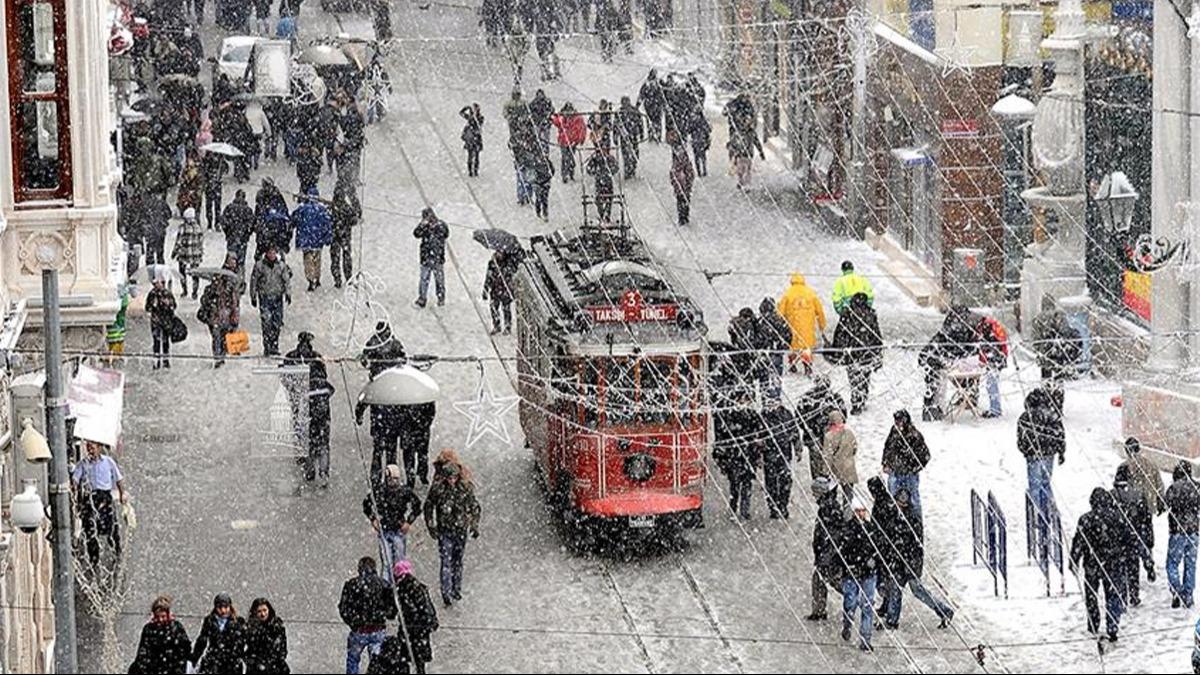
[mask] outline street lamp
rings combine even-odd
[[[1103,223],[1108,230],[1117,233],[1125,233],[1131,229],[1136,202],[1140,195],[1133,186],[1124,172],[1116,171],[1103,178],[1095,195],[1094,199],[1097,203]]]
[[[367,404],[391,406],[424,404],[436,401],[441,393],[437,383],[427,374],[410,365],[402,365],[387,369],[375,376],[364,388],[359,400]]]

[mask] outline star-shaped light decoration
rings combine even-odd
[[[486,377],[481,377],[475,400],[455,402],[453,405],[456,410],[471,419],[465,446],[469,449],[484,436],[491,436],[506,445],[511,445],[511,438],[503,417],[517,404],[519,396],[496,397]]]

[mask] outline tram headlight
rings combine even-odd
[[[643,482],[647,481],[654,475],[657,463],[655,459],[649,455],[644,453],[639,453],[630,456],[625,459],[623,465],[625,474],[632,480],[636,482]]]

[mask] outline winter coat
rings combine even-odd
[[[246,626],[246,647],[245,662],[247,675],[259,673],[264,674],[286,674],[291,671],[287,663],[288,647],[286,630],[282,620],[277,617],[272,607],[269,617],[266,621],[261,621],[252,615],[248,620]]]
[[[711,126],[702,113],[694,116],[694,118],[690,126],[690,140],[694,152],[707,151],[711,146]]]
[[[819,460],[812,462],[813,477],[829,476],[842,485],[857,485],[858,479],[856,463],[857,441],[853,432],[844,426],[844,417],[840,411],[834,411],[829,414],[830,426],[826,432]]]
[[[353,190],[346,190],[335,193],[331,211],[333,235],[333,241],[349,241],[353,227],[359,223],[362,217],[362,208],[358,197]]]
[[[476,498],[473,486],[461,479],[453,486],[443,479],[438,478],[430,489],[424,507],[424,516],[427,529],[435,538],[445,534],[461,536],[472,535],[477,537],[480,518],[480,505]]]
[[[432,633],[438,630],[439,624],[436,610],[427,587],[410,574],[402,577],[396,582],[396,594],[405,629],[411,644],[413,656],[418,662],[427,663],[432,660],[432,649],[430,639]],[[404,662],[408,662],[408,651],[405,645],[401,645]]]
[[[1039,314],[1033,319],[1034,348],[1038,355],[1039,365],[1044,368],[1068,372],[1072,370],[1082,354],[1083,346],[1079,331],[1071,325],[1065,314],[1059,310],[1048,310]]]
[[[536,128],[540,131],[549,127],[554,110],[552,102],[544,95],[536,95],[530,102],[528,107],[531,118]]]
[[[228,170],[227,164],[225,159],[222,155],[212,152],[206,152],[201,160],[201,171],[206,192],[215,191],[221,187],[221,183]]]
[[[373,520],[377,519],[383,531],[399,531],[404,524],[412,525],[422,513],[422,505],[421,500],[411,487],[403,483],[393,485],[386,481],[373,494],[369,494],[363,499],[362,508],[364,515]]]
[[[797,406],[797,419],[804,444],[815,452],[810,452],[810,466],[814,469],[823,465],[820,459],[820,455],[828,425],[829,414],[833,411],[839,411],[844,419],[847,412],[847,406],[842,396],[827,387],[818,385],[803,394]],[[812,478],[827,474],[813,471]]]
[[[287,213],[283,211],[268,210],[260,220],[259,218],[255,236],[257,249],[256,256],[273,244],[281,256],[290,251],[291,243],[292,223]]]
[[[1200,534],[1200,487],[1185,470],[1177,467],[1174,472],[1174,481],[1167,490],[1164,500],[1168,510],[1169,534],[1186,534],[1195,535]]]
[[[876,313],[867,302],[865,294],[857,294],[849,306],[840,316],[832,342],[833,352],[829,355],[831,361],[843,365],[877,369],[882,366],[882,340]]]
[[[224,326],[237,326],[240,322],[239,308],[240,302],[240,296],[236,284],[226,276],[216,276],[205,289],[201,296],[198,317],[201,322],[213,327]]]
[[[204,251],[203,241],[204,237],[204,231],[198,220],[184,220],[179,229],[172,250],[171,257],[185,267],[196,267],[202,264]]]
[[[714,437],[713,460],[724,474],[731,479],[753,475],[759,462],[762,448],[756,438],[762,433],[762,421],[754,410],[732,402],[725,402],[721,409],[714,413]]]
[[[792,336],[792,330],[786,319],[776,311],[776,304],[767,297],[760,304],[759,309],[760,313],[758,343],[759,348],[773,352],[784,352],[790,347]]]
[[[863,276],[853,271],[844,271],[835,282],[831,297],[835,311],[840,314],[848,307],[852,298],[861,292],[867,296],[868,304],[873,304],[874,292],[872,284]]]
[[[618,140],[623,148],[634,148],[643,141],[645,134],[645,127],[640,112],[632,105],[620,107],[617,113],[618,128],[619,132]]]
[[[365,145],[365,121],[362,115],[356,107],[352,106],[337,117],[338,125],[341,130],[341,147],[344,152],[353,153],[360,153]]]
[[[695,176],[694,167],[685,147],[681,143],[671,146],[672,162],[669,176],[676,199],[690,197],[693,187]]]
[[[642,85],[639,91],[637,103],[643,107],[649,117],[655,117],[660,113],[665,105],[665,101],[660,81],[657,79],[652,79],[648,78]]]
[[[297,249],[304,251],[318,250],[332,243],[332,219],[327,208],[322,204],[314,199],[310,199],[296,208],[291,217],[291,223],[295,230],[295,245]]]
[[[402,343],[392,333],[390,327],[386,327],[374,333],[368,340],[360,356],[360,363],[367,367],[371,378],[389,368],[403,364],[406,359],[406,354]]]
[[[857,580],[862,580],[877,574],[882,566],[880,558],[878,544],[882,539],[876,524],[871,519],[859,520],[857,516],[852,516],[843,526],[841,533],[841,541],[836,545],[841,557],[843,579],[849,578]]]
[[[473,150],[477,151],[482,150],[483,144],[482,127],[484,123],[484,118],[482,114],[476,115],[471,107],[465,107],[460,110],[460,114],[466,121],[460,136],[466,150]]]
[[[873,476],[868,482],[868,488],[873,499],[872,518],[881,536],[878,542],[884,572],[892,576],[900,586],[912,579],[918,579],[922,576],[924,555],[923,540],[923,525],[919,519],[907,517],[890,494],[881,478]]]
[[[354,632],[372,628],[384,629],[388,620],[396,617],[397,609],[392,589],[375,571],[361,573],[345,582],[343,586],[338,606],[339,614],[345,624]]]
[[[1133,488],[1143,495],[1152,514],[1156,515],[1162,512],[1164,508],[1163,499],[1165,488],[1159,469],[1145,452],[1138,452],[1128,453],[1127,463],[1130,471],[1130,481]]]
[[[131,675],[185,674],[191,651],[191,642],[184,627],[179,621],[172,618],[169,622],[163,623],[152,621],[145,624],[141,632],[136,655],[128,670]]]
[[[285,198],[278,188],[273,183],[267,183],[262,186],[255,195],[255,216],[260,222],[267,217],[269,212],[274,211],[278,213],[285,214],[289,213],[289,208]]]
[[[930,460],[930,453],[922,433],[909,423],[903,432],[893,425],[885,442],[882,458],[882,466],[894,475],[914,475],[923,470]]]
[[[241,673],[246,643],[246,622],[240,617],[231,616],[227,619],[224,630],[220,630],[218,619],[215,613],[210,613],[203,621],[200,633],[193,646],[190,660],[197,665],[199,673]]]
[[[204,187],[204,177],[197,163],[191,162],[186,165],[181,175],[176,202],[176,206],[180,214],[190,207],[199,211],[202,204],[202,198]]]
[[[567,115],[557,114],[552,116],[551,122],[558,129],[557,140],[559,145],[565,147],[577,147],[586,142],[588,130],[585,118],[581,114],[572,113]]]
[[[813,558],[815,567],[832,583],[837,584],[842,579],[842,561],[837,546],[844,538],[843,530],[848,524],[844,517],[846,507],[843,496],[843,491],[835,488],[820,496],[817,501],[818,506],[812,541]]]
[[[310,447],[317,448],[328,447],[330,435],[331,409],[331,399],[336,390],[324,377],[310,377],[310,387],[307,393],[309,417]]]
[[[1073,568],[1082,565],[1086,578],[1099,579],[1108,574],[1118,574],[1119,552],[1112,529],[1117,517],[1111,494],[1099,487],[1093,490],[1090,499],[1091,510],[1080,517],[1071,543],[1069,559]]]
[[[614,178],[619,170],[617,159],[613,155],[596,151],[588,159],[585,167],[586,173],[594,178],[594,190],[598,196],[611,196],[614,192]]]
[[[413,232],[413,236],[421,240],[420,247],[420,265],[426,267],[436,267],[444,265],[446,244],[449,234],[448,226],[440,219],[435,218],[431,221],[423,219]]]
[[[175,175],[171,162],[155,151],[153,141],[148,138],[140,138],[136,144],[132,159],[127,168],[127,182],[130,187],[138,192],[152,194],[164,195],[174,182]]]
[[[152,326],[162,329],[168,329],[172,323],[177,305],[176,299],[165,285],[161,288],[154,288],[148,293],[145,304],[145,311],[149,314]]]
[[[1026,409],[1018,418],[1017,429],[1017,443],[1018,449],[1027,461],[1065,456],[1065,431],[1061,417],[1049,400],[1044,390],[1036,389],[1027,396],[1025,403]]]
[[[762,458],[764,467],[771,464],[788,466],[792,461],[799,438],[799,432],[795,415],[785,407],[778,406],[768,408],[761,413],[762,424],[765,428],[762,443]]]
[[[309,385],[318,380],[327,380],[327,370],[321,354],[309,346],[299,345],[285,354],[281,363],[281,367],[300,366],[307,366],[309,370]]]
[[[250,297],[256,301],[261,297],[277,298],[289,295],[290,291],[291,270],[284,259],[280,257],[273,263],[265,256],[256,261],[250,280]]]
[[[1149,555],[1148,551],[1154,548],[1154,531],[1151,511],[1147,506],[1141,493],[1130,483],[1117,483],[1111,492],[1118,514],[1113,523],[1113,531],[1116,535],[1114,542],[1119,545],[1129,559],[1138,558]]]
[[[824,331],[826,327],[826,319],[821,300],[814,290],[806,284],[804,276],[799,273],[792,273],[790,285],[777,304],[778,313],[786,320],[791,329],[790,347],[795,350],[812,349],[817,346],[817,330]]]
[[[1007,332],[1001,323],[992,317],[984,317],[979,324],[979,330],[978,339],[981,344],[980,351],[980,363],[993,370],[1001,370],[1007,366],[1008,346]]]
[[[513,302],[512,279],[503,265],[493,258],[488,263],[484,285],[484,296],[495,302],[505,304]]]
[[[254,230],[255,220],[253,211],[244,199],[236,199],[226,206],[220,219],[221,225],[224,230],[228,251],[244,251]]]

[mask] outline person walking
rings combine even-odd
[[[121,471],[115,459],[106,453],[106,447],[97,442],[85,441],[86,455],[74,465],[71,475],[71,483],[75,491],[75,502],[80,515],[87,556],[93,569],[100,563],[100,537],[106,538],[115,558],[120,559],[121,541],[116,506],[113,499],[113,490],[117,491],[119,504],[126,504],[129,500]]]
[[[822,621],[828,619],[827,608],[828,588],[832,587],[836,592],[841,593],[842,568],[842,557],[837,547],[844,538],[842,530],[847,522],[843,517],[847,506],[842,492],[831,478],[822,477],[813,480],[811,486],[817,505],[816,517],[812,538],[813,566],[811,582],[811,612],[805,619],[809,621]]]
[[[250,608],[245,637],[246,648],[244,661],[247,675],[290,673],[290,668],[287,663],[288,647],[286,628],[267,598],[260,597],[253,600]]]
[[[538,151],[530,155],[531,164],[527,170],[527,174],[532,188],[535,207],[535,215],[544,220],[548,220],[548,210],[549,198],[554,172],[553,162],[545,152]]]
[[[204,181],[204,204],[207,229],[212,230],[219,229],[219,220],[222,208],[223,190],[222,181],[228,170],[226,159],[216,152],[208,151],[203,153],[201,161],[201,170]]]
[[[422,515],[422,502],[409,483],[404,482],[401,468],[395,464],[388,464],[385,470],[385,477],[382,483],[373,479],[371,490],[362,502],[362,509],[379,539],[381,562],[388,575],[388,583],[395,583],[392,573],[393,565],[407,558],[407,536],[418,517]]]
[[[237,272],[240,278],[244,279],[244,271],[249,241],[254,231],[255,221],[254,212],[247,203],[245,191],[240,188],[236,190],[234,200],[225,207],[221,217],[221,224],[225,237],[227,255],[233,255],[237,263]]]
[[[144,196],[142,203],[142,228],[145,241],[145,261],[147,266],[166,264],[165,253],[165,241],[171,216],[170,208],[164,198],[160,196]]]
[[[1149,511],[1152,515],[1161,514],[1165,508],[1163,497],[1165,490],[1161,474],[1154,461],[1142,452],[1140,441],[1135,437],[1130,437],[1125,440],[1126,462],[1129,466],[1132,486],[1143,496]]]
[[[819,461],[823,450],[825,435],[829,425],[829,413],[835,410],[840,412],[845,420],[847,408],[843,397],[832,389],[828,375],[816,374],[813,378],[813,386],[800,397],[796,410],[801,442],[809,451],[811,476],[813,480],[827,474],[818,470],[824,465]]]
[[[181,297],[186,297],[188,293],[188,271],[202,265],[204,249],[203,243],[204,231],[197,220],[195,210],[190,208],[183,212],[183,221],[178,231],[172,252],[172,258],[177,261],[182,285]],[[198,296],[200,282],[199,278],[194,278],[191,296],[194,300]]]
[[[646,80],[640,87],[636,105],[644,110],[647,121],[646,127],[648,140],[657,144],[662,140],[663,124],[663,112],[666,105],[661,83],[658,79],[656,69],[650,69]]]
[[[446,243],[449,236],[448,225],[437,216],[431,207],[425,207],[422,212],[422,218],[413,232],[413,236],[420,240],[420,273],[418,297],[414,303],[417,308],[424,308],[427,303],[427,291],[431,275],[436,283],[437,305],[441,308],[445,303],[445,286],[444,269],[446,250]]]
[[[823,336],[827,324],[822,302],[817,294],[807,283],[803,274],[796,272],[791,274],[789,287],[780,298],[777,304],[778,314],[785,318],[790,328],[790,352],[788,356],[790,372],[797,372],[796,360],[802,361],[806,375],[812,375],[811,354],[818,344],[817,335]]]
[[[868,482],[868,489],[873,499],[872,518],[877,527],[880,538],[876,542],[880,549],[882,584],[881,603],[884,629],[898,630],[902,608],[904,588],[909,588],[915,597],[932,610],[940,621],[939,628],[946,628],[954,615],[954,610],[943,600],[933,595],[922,581],[924,557],[923,524],[912,510],[912,502],[907,488],[902,488],[892,493],[880,477],[872,477]]]
[[[563,183],[575,180],[575,154],[578,150],[587,140],[588,132],[586,121],[582,114],[577,113],[573,105],[569,102],[565,102],[558,113],[551,118],[551,122],[557,130],[557,138],[561,156],[561,174]]]
[[[698,177],[707,177],[707,153],[711,147],[711,125],[701,111],[691,122],[689,136]]]
[[[624,179],[629,180],[635,178],[640,157],[640,144],[644,140],[645,130],[641,114],[628,96],[622,96],[616,116],[617,120],[618,142],[624,170]]]
[[[858,476],[856,464],[857,442],[855,434],[845,426],[845,418],[841,411],[833,410],[828,413],[829,425],[827,429],[819,459],[814,461],[810,467],[813,471],[814,478],[825,476],[833,478],[846,494],[847,499],[853,498],[853,490],[858,481]]]
[[[502,332],[506,335],[511,334],[512,318],[511,306],[513,300],[512,279],[508,272],[508,266],[504,259],[504,254],[498,251],[493,254],[488,263],[483,289],[482,298],[486,301],[490,301],[490,311],[492,323],[491,335],[496,335]]]
[[[765,428],[761,451],[763,472],[763,479],[771,519],[788,519],[792,480],[791,465],[799,435],[796,428],[796,420],[794,414],[784,406],[780,398],[775,398],[766,403],[766,408],[762,413],[762,423]]]
[[[852,516],[841,530],[842,540],[836,544],[843,562],[842,579],[843,611],[841,636],[844,641],[850,641],[856,612],[862,615],[859,621],[859,648],[864,651],[872,651],[871,640],[873,632],[875,614],[874,599],[877,583],[877,574],[881,567],[877,543],[881,538],[865,504],[855,498],[852,502]]]
[[[865,293],[858,293],[851,300],[850,306],[842,313],[835,329],[832,345],[837,360],[846,367],[850,389],[851,401],[850,415],[855,415],[864,412],[870,393],[870,380],[872,373],[882,367],[883,346],[877,316]]]
[[[469,474],[461,464],[445,463],[438,467],[424,506],[424,517],[427,529],[432,537],[437,540],[441,566],[441,595],[446,608],[462,598],[463,557],[468,537],[479,538],[480,509]]]
[[[739,516],[744,520],[749,520],[751,513],[752,482],[755,475],[761,446],[757,444],[755,437],[761,430],[761,425],[757,424],[757,414],[752,408],[752,393],[748,388],[738,387],[732,391],[721,407],[714,414],[714,438],[713,459],[729,482],[729,508],[731,514]]]
[[[402,623],[397,636],[388,640],[397,640],[404,663],[404,669],[407,670],[411,649],[412,665],[416,673],[421,674],[426,673],[426,664],[433,660],[431,635],[438,630],[439,624],[436,609],[430,597],[428,587],[415,578],[413,571],[413,564],[408,560],[401,560],[395,563],[392,573],[395,583],[395,591]]]
[[[784,371],[784,356],[789,350],[792,338],[792,329],[786,318],[777,311],[776,303],[772,298],[766,297],[759,304],[759,348],[765,352],[771,365],[771,374],[775,398],[780,397],[779,380]]]
[[[152,346],[154,357],[153,369],[170,368],[171,329],[176,319],[177,302],[166,282],[166,269],[160,265],[155,268],[151,291],[146,296],[145,309],[150,318]]]
[[[1185,607],[1189,609],[1193,606],[1198,539],[1200,539],[1200,488],[1193,479],[1191,463],[1182,459],[1173,471],[1173,482],[1166,492],[1164,500],[1168,511],[1169,536],[1166,563],[1167,577],[1172,596],[1171,608]]]
[[[160,595],[152,602],[150,619],[142,628],[135,657],[127,671],[132,675],[158,675],[162,674],[181,675],[187,673],[191,647],[191,642],[184,627],[171,612],[172,598],[166,595]]]
[[[1027,463],[1027,493],[1036,511],[1040,540],[1046,539],[1050,514],[1056,511],[1051,483],[1051,479],[1056,461],[1061,465],[1065,459],[1065,432],[1060,412],[1047,391],[1043,387],[1031,391],[1025,400],[1025,410],[1017,420],[1017,446]]]
[[[1069,568],[1077,574],[1081,565],[1084,573],[1083,583],[1088,633],[1099,634],[1101,625],[1097,594],[1103,589],[1105,603],[1106,633],[1109,640],[1114,642],[1118,639],[1120,619],[1125,609],[1124,576],[1119,569],[1118,550],[1110,525],[1118,518],[1111,494],[1102,488],[1098,487],[1093,490],[1089,500],[1091,509],[1079,518],[1070,546]]]
[[[910,413],[903,409],[893,413],[893,425],[885,442],[882,457],[882,471],[888,478],[888,492],[893,496],[901,489],[906,491],[914,518],[920,521],[922,517],[920,491],[920,473],[927,465],[930,459],[930,452],[923,435],[913,424]]]
[[[335,390],[322,371],[310,375],[308,395],[309,429],[309,442],[308,455],[305,465],[305,482],[317,481],[318,487],[324,489],[328,487],[330,460],[331,400]]]
[[[677,222],[680,227],[690,225],[690,204],[695,175],[691,159],[677,131],[671,128],[666,135],[671,152],[672,161],[669,176],[676,202]]]
[[[1151,511],[1147,508],[1143,496],[1132,483],[1130,467],[1126,462],[1118,466],[1114,476],[1112,494],[1116,515],[1111,524],[1111,531],[1114,538],[1113,542],[1119,552],[1119,567],[1125,578],[1124,588],[1129,606],[1140,606],[1140,568],[1144,566],[1148,581],[1152,582],[1157,578],[1153,561],[1154,531]]]
[[[404,364],[407,357],[401,341],[393,334],[391,326],[385,321],[380,321],[376,325],[372,335],[364,346],[359,359],[360,364],[368,369],[371,379],[388,369]]]
[[[363,649],[368,649],[372,655],[378,653],[386,637],[386,623],[397,616],[397,608],[393,589],[377,574],[375,558],[366,556],[359,559],[356,576],[346,581],[343,585],[338,605],[339,615],[350,630],[347,638],[345,671],[348,675],[360,673],[360,661]]]
[[[224,365],[227,352],[226,338],[229,333],[237,329],[240,324],[240,293],[232,275],[217,274],[206,288],[200,299],[198,319],[209,327],[212,343],[212,354],[215,360],[213,368],[219,368]],[[228,262],[225,269],[232,267]]]
[[[222,593],[215,596],[211,612],[204,618],[200,632],[193,645],[190,661],[196,665],[198,673],[241,673],[243,669],[246,645],[246,622],[238,616],[229,595]]]
[[[589,157],[586,167],[586,173],[594,178],[594,196],[598,218],[604,223],[611,223],[612,204],[615,196],[615,177],[619,169],[617,159],[612,155],[608,146],[599,145],[594,153]]]
[[[996,418],[1002,415],[1001,397],[999,388],[1000,372],[1007,367],[1008,353],[1007,331],[996,318],[981,315],[977,330],[980,347],[980,362],[985,370],[985,384],[989,399],[989,408],[981,415],[986,418]]]
[[[835,281],[831,297],[832,303],[836,313],[840,315],[848,308],[853,297],[861,293],[865,295],[868,305],[872,305],[875,294],[873,287],[867,279],[856,272],[852,261],[846,260],[841,263],[841,274]]]
[[[466,121],[460,136],[467,154],[467,171],[469,177],[477,177],[479,173],[479,159],[483,146],[482,127],[484,123],[484,118],[478,103],[474,103],[469,106],[464,106],[459,112],[460,116]]]
[[[529,104],[528,108],[531,122],[535,131],[540,155],[547,158],[549,152],[550,134],[554,112],[553,103],[545,93],[543,89],[538,89]]]
[[[291,217],[291,221],[295,231],[295,247],[303,252],[304,272],[308,284],[307,291],[311,292],[320,287],[321,273],[321,250],[332,243],[333,237],[332,219],[326,206],[320,202],[318,189],[314,187],[307,192],[305,201],[296,208]]]
[[[186,154],[185,163],[179,181],[175,204],[178,212],[181,216],[189,208],[195,211],[202,208],[205,188],[205,180],[199,157],[195,149],[189,149]]]
[[[352,243],[353,228],[361,221],[362,215],[361,203],[355,190],[344,184],[336,186],[331,210],[332,228],[332,242],[330,250],[330,262],[335,288],[342,288],[343,280],[350,281],[353,274]]]
[[[264,257],[255,264],[250,280],[250,295],[252,305],[259,309],[263,335],[264,357],[279,355],[278,343],[284,320],[284,306],[291,303],[290,287],[291,271],[285,260],[280,258],[274,246],[268,248]]]

